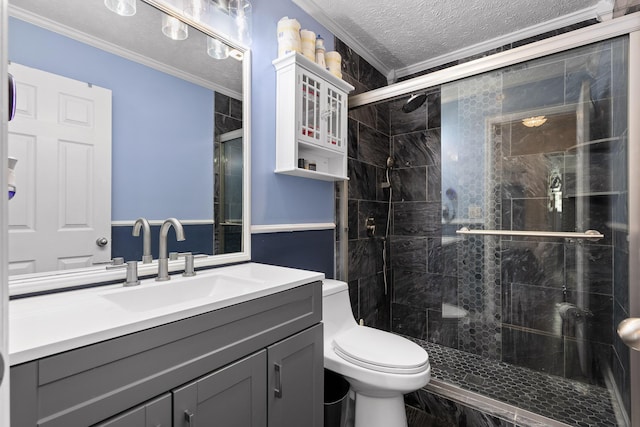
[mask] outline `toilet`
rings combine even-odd
[[[431,371],[427,352],[415,343],[396,335],[376,329],[358,325],[352,314],[347,283],[326,278],[323,282],[324,364],[324,368],[342,375],[349,382],[351,389],[355,394],[355,427],[407,427],[403,395],[425,386],[430,381]]]

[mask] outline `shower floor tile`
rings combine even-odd
[[[596,427],[603,426],[616,426],[617,422],[610,394],[606,388],[587,384],[488,359],[472,354],[418,339],[407,337],[425,349],[429,354],[433,378],[461,387],[465,389],[518,407],[573,426]]]

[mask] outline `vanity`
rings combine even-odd
[[[323,422],[323,361],[321,309],[323,274],[253,263],[246,263],[200,271],[194,278],[175,275],[167,283],[148,279],[131,288],[113,285],[14,300],[10,304],[11,421],[12,427],[35,426],[49,427],[62,426],[176,426],[189,427],[210,425],[273,426],[321,426]]]

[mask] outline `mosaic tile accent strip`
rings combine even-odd
[[[594,386],[575,381],[488,359],[472,354],[414,338],[406,337],[425,349],[429,354],[433,378],[450,383],[465,389],[574,426],[595,427],[609,427],[617,425],[616,418],[608,390],[603,387]]]
[[[446,203],[447,194],[456,193],[459,219],[466,218],[469,223],[459,224],[477,229],[479,223],[486,229],[501,229],[501,180],[502,140],[498,124],[490,124],[490,136],[485,129],[487,122],[501,115],[502,76],[499,72],[485,74],[444,86],[443,93],[451,95],[456,91],[455,98],[458,139],[454,138],[446,145],[443,137],[443,153],[448,149],[457,154],[450,166],[443,157],[443,204]],[[472,314],[466,321],[460,323],[458,332],[460,349],[497,360],[501,359],[501,289],[500,278],[499,241],[494,238],[473,238],[463,240],[458,260],[458,305]],[[489,139],[489,147],[485,142],[485,138]]]

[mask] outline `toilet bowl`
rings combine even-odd
[[[356,397],[355,427],[407,427],[403,395],[421,388],[429,382],[431,372],[428,355],[420,346],[402,337],[376,329],[358,325],[352,313],[347,284],[341,281],[326,279],[323,283],[324,364],[325,368],[342,375],[349,383]]]

